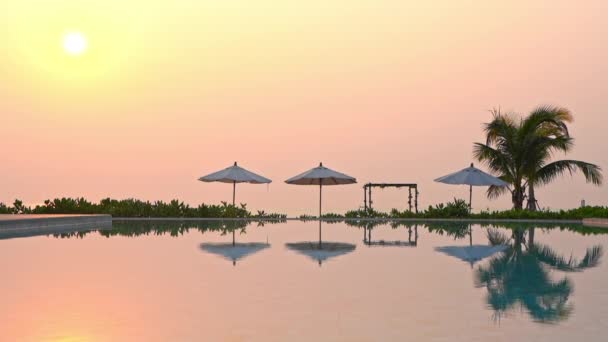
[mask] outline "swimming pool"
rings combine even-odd
[[[608,272],[602,255],[608,243],[608,235],[602,230],[576,226],[480,224],[427,222],[323,222],[323,249],[318,249],[319,222],[293,221],[261,224],[257,222],[154,222],[114,222],[112,229],[90,230],[53,235],[0,240],[0,266],[4,273],[0,281],[0,341],[396,341],[483,341],[531,340],[570,341],[604,341],[608,315]],[[232,246],[232,230],[236,230],[236,247]]]

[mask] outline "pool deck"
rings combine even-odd
[[[604,228],[608,228],[608,219],[604,218],[590,218],[586,219],[582,220],[583,225],[588,226],[599,227]]]
[[[111,228],[113,218],[109,215],[10,215],[0,214],[0,239],[4,239],[62,233],[90,229]]]

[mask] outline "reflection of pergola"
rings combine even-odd
[[[418,210],[418,197],[419,193],[418,191],[417,184],[413,183],[368,183],[363,186],[364,192],[364,205],[365,209],[372,209],[372,188],[375,187],[383,189],[388,187],[399,188],[397,189],[407,187],[409,192],[408,201],[409,210],[412,211],[413,206],[417,214]],[[412,199],[414,199],[414,203],[412,203]]]
[[[414,224],[414,231],[410,225],[408,228],[408,241],[399,241],[401,240],[391,241],[382,240],[374,241],[372,239],[372,234],[371,236],[372,229],[364,228],[364,237],[363,241],[365,245],[370,246],[377,246],[386,247],[390,246],[401,247],[416,247],[418,239],[418,226]]]

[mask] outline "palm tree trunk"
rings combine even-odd
[[[523,208],[524,196],[524,192],[521,186],[515,186],[513,191],[512,193],[512,197],[513,209],[518,210],[524,209]]]
[[[527,209],[531,211],[535,211],[538,209],[537,202],[535,196],[535,192],[533,184],[530,183],[528,186],[528,198]]]
[[[529,249],[533,249],[534,247],[534,238],[535,228],[529,228],[528,231],[528,247]]]
[[[521,248],[524,238],[524,230],[518,228],[513,231],[513,247],[516,252],[521,252]]]

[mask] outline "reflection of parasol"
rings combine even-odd
[[[449,235],[453,235],[456,239],[465,237],[468,232],[469,238],[469,246],[450,246],[436,247],[435,250],[470,263],[471,267],[475,263],[496,253],[504,251],[507,246],[503,245],[473,245],[472,240],[472,226],[467,223],[457,223],[453,224],[443,223],[435,227],[429,226],[429,230],[433,229],[440,233],[444,231]]]
[[[469,262],[472,267],[474,263],[493,255],[493,254],[504,251],[508,247],[504,245],[489,246],[491,245],[471,245],[469,246],[450,246],[438,247],[434,249],[443,253],[460,259],[464,261]]]
[[[322,247],[317,243],[311,242],[299,242],[295,243],[287,243],[286,246],[289,249],[297,252],[318,261],[319,265],[321,265],[323,261],[352,252],[356,249],[356,245],[352,244],[336,242],[323,242]]]
[[[271,246],[267,243],[239,243],[235,245],[231,243],[204,243],[200,245],[201,249],[206,252],[218,255],[233,262],[233,265],[236,265],[236,261],[258,252]]]

